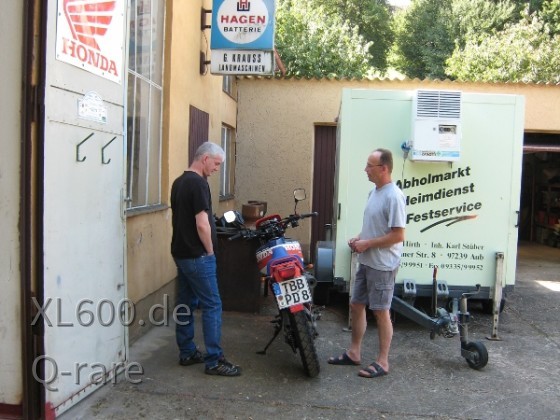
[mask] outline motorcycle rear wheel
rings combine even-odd
[[[311,322],[305,310],[294,313],[290,313],[289,315],[291,326],[295,336],[296,344],[299,350],[305,373],[310,377],[316,377],[320,371],[320,366],[314,342],[313,330]]]

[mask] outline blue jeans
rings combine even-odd
[[[216,365],[219,358],[224,355],[220,345],[221,339],[221,324],[222,304],[218,288],[217,277],[216,259],[215,255],[213,255],[190,259],[174,259],[178,269],[178,277],[179,283],[177,301],[176,332],[176,339],[180,354],[180,358],[187,358],[193,355],[197,349],[194,340],[195,331],[193,311],[198,307],[202,310],[202,327],[206,352],[204,359],[207,367],[212,367]]]

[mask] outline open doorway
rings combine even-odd
[[[525,133],[520,208],[519,240],[539,243],[545,245],[560,248],[560,134],[551,134]]]

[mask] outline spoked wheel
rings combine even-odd
[[[474,369],[479,370],[486,366],[488,359],[488,353],[486,348],[483,343],[478,341],[476,342],[469,342],[464,345],[463,348],[466,352],[470,352],[465,357],[466,360],[469,366]]]
[[[316,377],[319,373],[320,367],[318,358],[314,343],[314,336],[311,321],[305,311],[305,309],[294,314],[290,313],[290,321],[295,337],[296,342],[304,368],[306,374],[310,377]]]

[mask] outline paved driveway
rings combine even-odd
[[[318,378],[310,379],[303,375],[300,360],[279,337],[265,357],[255,354],[269,339],[272,329],[266,300],[260,314],[224,313],[224,345],[226,356],[243,367],[243,375],[234,379],[204,375],[202,365],[184,367],[178,366],[173,329],[169,327],[154,328],[131,347],[131,360],[141,363],[145,370],[141,384],[134,385],[125,381],[106,386],[64,414],[62,419],[122,419],[126,418],[169,419],[367,419],[560,419],[560,249],[531,244],[520,246],[515,290],[501,315],[498,332],[502,341],[489,341],[484,338],[492,332],[491,316],[483,314],[473,304],[470,309],[473,316],[470,331],[472,340],[482,340],[488,349],[489,363],[481,372],[471,369],[460,355],[459,339],[430,338],[427,331],[405,319],[396,321],[391,357],[391,373],[383,378],[365,379],[357,376],[358,367],[333,366],[326,363],[327,357],[340,353],[348,344],[350,335],[342,330],[347,324],[346,309],[341,305],[326,308],[319,323],[319,336],[316,343],[323,368]],[[363,361],[368,362],[375,357],[377,340],[375,322],[368,326]]]

